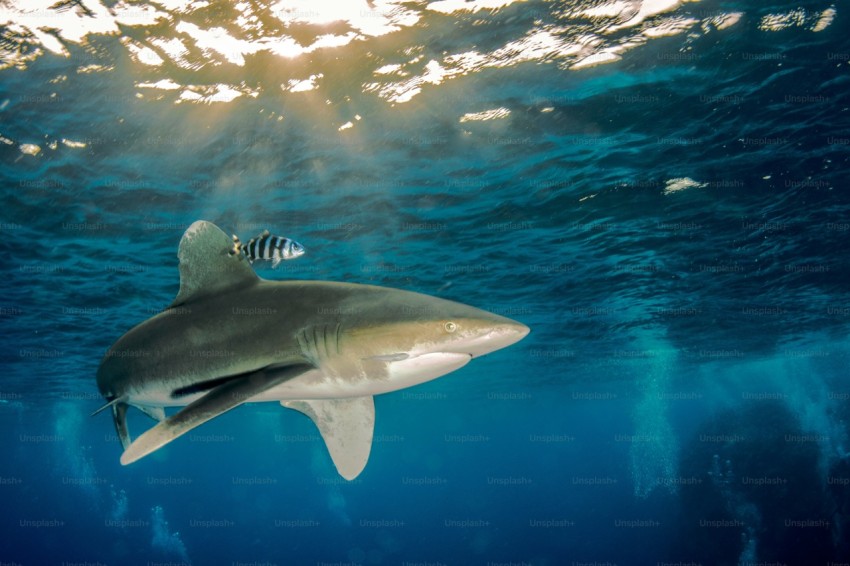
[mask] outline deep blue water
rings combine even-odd
[[[0,428],[0,564],[450,565],[837,564],[850,562],[850,446],[848,435],[850,284],[847,244],[850,227],[850,41],[846,5],[826,2],[550,2],[362,4],[172,1],[59,3],[21,0],[0,4],[0,247],[2,253]],[[354,483],[338,477],[312,422],[275,404],[245,404],[128,467],[119,465],[121,449],[108,414],[88,415],[103,403],[93,380],[101,357],[118,336],[170,304],[178,289],[176,249],[185,228],[200,218],[247,238],[266,228],[304,243],[308,255],[259,274],[269,279],[315,279],[380,284],[449,298],[520,320],[533,329],[526,339],[436,381],[376,398],[376,437],[369,464]],[[129,425],[136,435],[151,422],[134,410]]]

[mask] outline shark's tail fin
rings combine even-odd
[[[112,405],[113,419],[117,434],[121,442],[122,446],[125,450],[131,444],[131,440],[126,420],[126,416],[129,405],[123,402],[120,402]]]
[[[105,404],[92,413],[92,416],[96,415],[108,408],[112,409],[114,423],[116,431],[124,449],[130,445],[131,441],[126,421],[126,414],[129,407],[124,397],[119,397],[110,400]]]
[[[93,412],[90,416],[94,416],[100,413],[106,409],[112,407],[116,404],[124,401],[124,399],[120,397],[109,400],[109,401],[105,404]]]

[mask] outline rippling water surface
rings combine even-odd
[[[840,2],[680,2],[675,0],[356,2],[8,0],[0,3],[0,246],[2,252],[0,427],[0,495],[6,509],[0,563],[205,564],[824,564],[850,561],[847,344],[850,297],[847,240],[850,229],[850,48],[846,7]],[[304,243],[308,255],[259,274],[272,279],[323,279],[388,285],[453,299],[521,320],[533,329],[524,341],[421,388],[377,398],[377,440],[366,472],[354,484],[340,483],[312,425],[269,405],[243,406],[132,467],[118,466],[119,445],[106,416],[87,417],[101,402],[93,378],[104,351],[126,330],[169,304],[178,290],[176,248],[184,229],[196,219],[207,219],[246,239],[267,228]]]

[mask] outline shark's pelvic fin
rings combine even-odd
[[[353,398],[293,401],[280,401],[283,406],[300,412],[308,416],[315,423],[325,442],[331,457],[340,475],[348,480],[353,480],[362,472],[368,460],[372,445],[375,417],[373,396]]]
[[[123,453],[120,460],[122,465],[127,465],[149,454],[196,427],[251,399],[257,395],[305,372],[310,370],[314,367],[305,363],[287,366],[265,368],[224,383],[148,430],[133,442]]]
[[[196,221],[187,229],[182,238],[178,250],[180,281],[178,296],[170,306],[172,308],[206,296],[216,295],[227,290],[235,290],[249,286],[259,281],[258,277],[241,255],[232,255],[233,241],[218,226],[206,221]]]
[[[138,405],[134,405],[140,410],[155,421],[160,422],[164,421],[166,418],[165,412],[163,407],[153,406]]]
[[[126,418],[128,407],[127,403],[120,402],[112,405],[113,418],[116,431],[123,448],[126,450],[131,443],[129,432],[127,425]]]

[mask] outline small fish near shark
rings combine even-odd
[[[242,253],[252,265],[256,260],[266,260],[272,262],[272,269],[276,268],[281,261],[294,259],[301,256],[305,253],[304,247],[296,241],[284,237],[271,235],[267,229],[251,240],[247,244],[243,244],[237,235],[232,235],[233,243],[231,255]]]
[[[275,402],[306,415],[316,424],[340,476],[352,481],[364,470],[372,447],[375,415],[373,396],[412,387],[464,367],[470,360],[519,342],[530,330],[519,322],[459,303],[409,291],[368,285],[325,281],[272,281],[259,278],[243,256],[232,254],[232,241],[213,223],[198,220],[187,229],[178,247],[180,285],[177,297],[167,309],[129,330],[107,351],[97,371],[98,389],[108,402],[95,413],[110,408],[124,451],[119,461],[124,465],[133,463],[202,424],[246,402]],[[135,407],[159,422],[132,441],[126,423],[127,408]],[[165,407],[183,407],[166,417]]]

